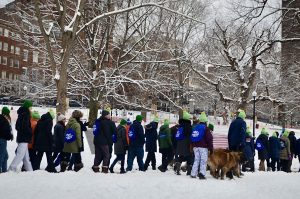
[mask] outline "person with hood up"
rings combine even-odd
[[[295,156],[296,150],[296,144],[297,138],[295,137],[295,133],[294,131],[290,131],[288,138],[289,138],[290,143],[290,147],[291,155],[292,159],[290,161],[289,159],[288,170],[291,172],[292,161],[294,156]]]
[[[275,171],[276,169],[275,165],[276,167],[277,165],[277,171],[281,170],[280,169],[279,159],[281,147],[280,145],[280,141],[278,137],[278,133],[276,132],[275,131],[269,139],[269,156],[271,160],[271,167],[272,171]]]
[[[287,172],[291,172],[290,171],[288,167],[289,161],[292,159],[290,147],[290,140],[288,139],[289,133],[286,129],[280,138],[280,143],[281,147],[280,154],[280,163],[281,171]]]
[[[9,168],[10,171],[17,171],[17,168],[19,164],[23,161],[25,171],[33,171],[31,162],[30,161],[28,149],[28,143],[30,143],[32,138],[32,130],[30,120],[31,116],[32,101],[28,100],[24,100],[24,101],[23,105],[17,110],[18,116],[15,127],[17,131],[17,140],[18,146],[16,151],[16,155],[11,164]]]
[[[195,179],[198,175],[200,179],[206,179],[206,170],[207,166],[208,154],[213,152],[213,137],[210,130],[207,126],[208,119],[205,113],[206,112],[202,112],[199,118],[200,123],[195,125],[192,132],[191,139],[191,143],[195,157],[191,173],[191,177]],[[199,168],[199,164],[200,166],[200,171],[198,174]]]
[[[54,166],[53,160],[52,157],[53,135],[52,136],[53,119],[55,118],[55,114],[53,109],[50,109],[47,113],[42,115],[41,118],[38,122],[35,130],[34,143],[34,148],[37,152],[34,164],[33,165],[33,169],[35,170],[39,170],[41,161],[44,154],[45,152],[46,154],[47,160],[47,164],[46,171],[55,173],[57,172]]]
[[[157,131],[159,120],[159,118],[155,116],[154,120],[147,125],[145,127],[146,146],[146,151],[147,153],[148,151],[144,167],[145,172],[147,170],[150,163],[151,161],[152,170],[156,170],[156,161],[155,152],[157,152],[157,138],[158,136]]]
[[[172,161],[173,152],[172,145],[171,131],[169,127],[170,122],[167,118],[166,120],[165,118],[164,123],[160,128],[158,137],[159,145],[159,151],[162,155],[162,166],[161,164],[158,168],[161,172],[165,172],[167,169],[168,164]]]
[[[7,141],[11,140],[12,142],[13,138],[13,137],[11,125],[10,110],[9,111],[8,107],[4,106],[2,109],[0,117],[0,173],[8,172],[7,171],[7,162],[8,158],[7,145]]]
[[[61,160],[61,156],[64,146],[65,130],[66,126],[65,121],[66,123],[66,116],[60,113],[57,116],[57,122],[55,126],[54,127],[54,133],[53,137],[54,143],[53,159],[55,164],[55,166],[58,166],[60,164]]]

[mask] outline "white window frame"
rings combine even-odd
[[[12,58],[10,58],[10,66],[9,64],[10,67],[14,67],[14,59]]]
[[[26,67],[22,67],[22,74],[25,76],[27,76],[28,70],[28,68]]]
[[[19,68],[20,64],[20,61],[16,59],[15,61],[14,59],[14,68]]]
[[[23,49],[23,59],[22,57],[23,61],[28,61],[28,55],[29,51],[27,49]],[[25,55],[26,55],[26,56],[25,57]]]
[[[15,50],[14,45],[11,45],[10,50],[10,51],[13,55],[15,52]]]
[[[4,35],[3,34],[3,29],[4,28],[0,27],[0,36]]]
[[[7,65],[7,58],[8,57],[4,56],[2,58],[2,65]]]
[[[15,54],[20,55],[20,47],[17,47],[16,45],[15,50]]]
[[[38,58],[39,52],[37,51],[33,51],[33,63],[38,63]]]
[[[4,29],[4,35],[3,33],[4,37],[9,37],[9,32],[11,32],[7,29]]]
[[[3,51],[8,51],[8,43],[4,42],[3,45]]]
[[[2,71],[2,74],[1,75],[2,79],[6,79],[6,71]]]
[[[2,41],[0,41],[0,50],[2,50]]]

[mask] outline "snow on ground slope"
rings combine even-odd
[[[181,176],[175,175],[170,167],[166,173],[162,173],[158,170],[154,171],[140,172],[136,170],[122,175],[117,173],[113,174],[96,174],[92,172],[93,156],[88,148],[87,142],[85,139],[85,150],[82,155],[83,161],[85,167],[78,172],[68,171],[64,173],[53,174],[42,171],[46,166],[45,156],[42,162],[40,171],[15,173],[9,172],[4,174],[0,174],[0,198],[11,199],[16,199],[20,198],[25,199],[52,199],[56,198],[71,199],[83,198],[96,199],[141,198],[145,199],[152,198],[158,199],[163,198],[192,198],[223,199],[231,198],[256,199],[265,198],[280,199],[284,198],[289,199],[295,198],[300,196],[300,191],[299,187],[300,179],[300,173],[268,172],[263,172],[247,173],[240,179],[236,178],[232,180],[227,179],[222,181],[214,179],[207,173],[207,180],[202,181],[188,177],[183,172]],[[14,156],[14,151],[17,146],[14,140],[13,142],[8,142],[9,159],[7,164],[10,164]],[[226,134],[228,130],[228,126],[216,126],[216,134]],[[292,170],[296,172],[299,168],[298,159],[294,159]],[[161,155],[157,152],[157,165],[161,164]],[[115,172],[119,172],[120,165],[116,164]],[[134,169],[137,169],[137,164],[135,160]],[[258,160],[256,160],[256,168],[258,168]],[[44,112],[48,111],[44,108]]]

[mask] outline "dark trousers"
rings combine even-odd
[[[95,151],[94,166],[97,167],[101,164],[102,160],[103,162],[102,166],[107,168],[109,167],[110,155],[109,150],[109,146],[107,145],[102,145],[98,146],[95,146]]]
[[[52,152],[37,151],[34,164],[33,169],[36,170],[40,169],[40,165],[42,158],[44,154],[45,153],[46,153],[47,161],[47,165],[46,170],[51,172],[55,170],[55,169],[52,157]]]
[[[145,167],[145,170],[149,165],[151,161],[151,166],[154,167],[156,167],[156,161],[155,152],[148,152],[147,155],[144,167]]]
[[[191,165],[192,167],[193,163],[193,159],[192,155],[186,156],[179,155],[176,159],[175,161],[181,163],[186,161],[187,163],[187,165]]]
[[[62,162],[66,162],[69,163],[70,161],[71,155],[73,154],[74,158],[74,162],[75,164],[79,164],[83,162],[81,162],[81,157],[79,153],[71,153],[62,152],[61,155],[61,160]]]
[[[250,160],[247,161],[247,162],[242,165],[242,170],[243,172],[247,171],[254,172],[255,171],[254,164],[254,159]]]
[[[68,170],[72,170],[73,166],[75,162],[75,158],[76,154],[75,156],[76,153],[72,153],[68,167]],[[82,162],[81,153],[80,151],[77,155],[77,157],[80,161],[81,162]]]
[[[135,158],[136,156],[137,158],[137,160],[139,168],[140,171],[144,171],[144,162],[143,164],[144,151],[143,147],[129,147],[128,152],[127,162],[127,166],[126,171],[131,171],[133,166],[133,162]]]
[[[30,161],[33,163],[35,163],[36,155],[37,155],[37,151],[33,149],[28,149]]]
[[[289,170],[288,166],[289,160],[281,159],[280,160],[280,167],[281,169],[280,170],[285,172],[289,172]]]
[[[110,169],[114,170],[113,169],[115,165],[118,161],[121,161],[121,169],[119,170],[124,171],[125,156],[125,154],[117,154],[115,159],[111,165],[110,168]]]
[[[172,148],[166,148],[164,149],[160,149],[160,151],[162,154],[162,170],[166,170],[168,165],[172,160],[173,159],[173,155]]]
[[[279,158],[271,158],[271,163],[270,163],[272,170],[272,171],[276,171],[276,165],[277,167],[277,171],[281,170],[280,169],[280,167]]]

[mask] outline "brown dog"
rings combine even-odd
[[[240,177],[240,168],[239,164],[242,156],[242,152],[232,152],[228,150],[224,149],[218,149],[213,151],[213,153],[209,155],[208,160],[208,164],[210,168],[210,172],[212,176],[218,179],[220,176],[220,170],[221,172],[221,179],[224,179],[224,177],[227,173],[227,172],[232,170],[234,174],[238,177]]]

